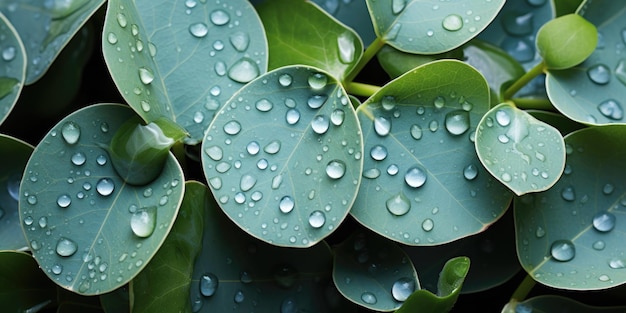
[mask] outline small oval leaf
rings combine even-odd
[[[577,14],[568,14],[557,18],[543,25],[537,33],[536,44],[539,54],[543,59],[545,64],[548,69],[564,69],[572,67],[581,63],[590,56],[595,49],[598,41],[598,34],[595,26],[584,18]]]

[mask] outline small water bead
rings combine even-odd
[[[278,81],[281,86],[286,87],[290,86],[292,83],[293,79],[291,75],[287,74],[283,74],[279,76]]]
[[[155,78],[153,73],[152,72],[152,71],[147,68],[143,67],[140,67],[138,70],[138,74],[141,82],[145,85],[149,85],[154,79]]]
[[[86,158],[84,154],[80,152],[76,152],[71,158],[71,161],[74,165],[79,166],[83,165],[86,161]]]
[[[47,225],[48,221],[47,217],[43,216],[39,218],[38,223],[40,227],[41,228],[45,228]]]
[[[363,177],[370,179],[375,179],[379,177],[381,173],[379,169],[373,168],[372,169],[364,170],[363,173]]]
[[[508,136],[504,134],[499,134],[497,138],[499,142],[505,144],[509,142],[510,140]]]
[[[69,195],[67,194],[62,194],[64,195],[60,195],[57,199],[57,205],[62,208],[67,208],[71,203],[71,199]]]
[[[621,105],[618,101],[613,99],[608,100],[604,101],[597,106],[599,112],[604,116],[612,120],[620,120],[624,117],[624,112]]]
[[[463,110],[456,110],[450,112],[446,114],[445,119],[445,126],[447,131],[451,134],[457,136],[462,134],[466,132],[470,128],[470,124],[469,113]]]
[[[373,293],[369,292],[365,292],[361,294],[361,299],[364,303],[369,304],[376,304],[377,302],[377,298]]]
[[[325,215],[322,211],[316,210],[309,215],[309,217],[308,221],[310,226],[314,228],[321,228],[325,223],[326,219]]]
[[[593,226],[597,231],[604,232],[608,232],[614,229],[616,221],[616,217],[613,213],[607,212],[599,212],[593,217],[593,221],[592,222]]]
[[[315,89],[319,89],[323,88],[327,85],[328,81],[328,76],[322,73],[314,73],[308,77],[308,83],[311,88]]]
[[[308,106],[313,109],[317,109],[321,107],[326,101],[329,98],[325,95],[312,95],[307,101]]]
[[[437,120],[431,120],[433,121],[429,122],[429,126],[428,126],[430,131],[432,132],[436,132],[437,131],[439,127],[439,122],[438,124]]]
[[[273,140],[275,141],[272,141],[265,146],[263,150],[267,153],[270,154],[275,154],[279,152],[281,147],[281,142],[277,140]]]
[[[260,151],[260,147],[259,143],[255,141],[251,141],[246,147],[247,152],[251,155],[256,155]]]
[[[523,36],[531,34],[533,31],[533,20],[534,16],[533,12],[523,13],[525,14],[520,14],[516,12],[508,12],[503,15],[502,20],[502,25],[505,31],[509,34],[515,36]]]
[[[27,202],[32,205],[38,204],[37,203],[38,201],[36,196],[34,195],[29,195],[27,198]]]
[[[266,112],[270,111],[273,107],[273,103],[271,102],[267,99],[263,98],[263,99],[258,100],[255,104],[256,109],[262,112]]]
[[[215,40],[213,44],[213,48],[218,51],[220,51],[224,49],[224,43],[220,40]],[[191,31],[191,28],[190,29]]]
[[[512,176],[509,173],[505,172],[506,173],[502,173],[500,177],[502,181],[506,182],[510,182],[512,180]]]
[[[286,196],[282,197],[279,203],[279,208],[282,213],[287,213],[291,212],[294,208],[295,207],[295,203],[293,199],[289,196]]]
[[[444,97],[440,96],[438,96],[434,99],[433,104],[436,107],[434,108],[440,109],[444,107],[445,103],[446,102]]]
[[[239,122],[232,120],[234,121],[230,121],[223,126],[223,129],[226,134],[230,135],[234,135],[238,134],[241,130],[241,125]]]
[[[235,48],[238,52],[243,52],[247,50],[250,42],[248,34],[243,32],[235,32],[229,36],[229,40],[234,49]]]
[[[605,184],[603,187],[603,191],[602,189],[603,194],[608,195],[612,194],[614,190],[614,186],[611,184]]]
[[[434,223],[432,219],[428,218],[422,222],[422,229],[427,232],[431,232],[434,227]]]
[[[242,83],[248,83],[260,75],[260,71],[256,63],[252,59],[245,57],[243,57],[232,65],[228,72],[228,77],[237,82]]]
[[[406,277],[402,277],[395,282],[392,286],[392,290],[391,291],[393,298],[397,301],[403,302],[407,300],[410,295],[415,291],[416,285],[414,280],[410,278]]]
[[[535,51],[534,44],[524,38],[506,37],[502,43],[501,46],[505,51],[515,59],[521,63],[528,62],[534,59],[535,55]]]
[[[410,211],[411,207],[411,203],[409,199],[404,195],[405,194],[401,192],[391,197],[386,201],[386,207],[388,211],[392,214],[396,216],[400,216],[404,215]]]
[[[300,112],[296,109],[289,109],[286,113],[285,119],[288,124],[293,125],[297,123],[299,121],[300,117]]]
[[[374,129],[376,133],[380,136],[386,136],[390,133],[391,129],[391,121],[385,117],[379,116],[374,118]]]
[[[96,189],[98,193],[102,196],[108,196],[112,194],[114,190],[115,186],[113,181],[109,178],[102,178],[97,182],[96,187]]]
[[[392,176],[396,175],[399,171],[399,167],[395,164],[390,164],[387,169],[387,173]]]
[[[339,179],[343,177],[346,171],[346,165],[343,161],[336,159],[329,162],[326,167],[326,173],[330,179]]]
[[[604,85],[609,83],[611,76],[611,71],[606,65],[602,64],[598,64],[593,66],[592,66],[587,70],[587,74],[590,80],[595,83],[600,85]]]
[[[210,19],[213,24],[217,26],[221,26],[227,24],[230,20],[230,16],[226,11],[219,9],[215,10],[210,13]]]
[[[110,42],[108,43],[113,45],[116,44],[118,41],[118,39],[115,33],[111,32],[109,32],[107,36],[107,41]],[[4,54],[3,55],[4,57]]]
[[[500,126],[504,127],[508,126],[511,122],[511,118],[509,114],[504,110],[498,110],[495,115],[496,121]]]
[[[384,110],[388,111],[392,110],[396,107],[397,103],[395,97],[393,96],[384,96],[381,100],[381,105]]]
[[[331,114],[330,119],[333,125],[338,126],[342,125],[344,121],[345,117],[345,112],[341,109],[335,109]]]
[[[214,68],[215,71],[218,76],[222,76],[226,75],[227,71],[227,68],[225,63],[221,61],[219,61],[215,63]]]
[[[619,259],[615,258],[609,261],[609,267],[613,269],[621,269],[626,268],[626,263],[623,259]]]
[[[103,166],[107,163],[107,159],[105,155],[99,155],[96,159],[96,163],[101,166]]]
[[[347,64],[353,62],[355,54],[356,49],[353,38],[352,34],[348,32],[345,32],[337,37],[337,44],[339,55],[340,61]]]
[[[79,125],[73,122],[69,121],[64,123],[61,130],[62,137],[64,138],[65,142],[71,145],[76,144],[80,138],[81,132]]]
[[[551,255],[554,259],[558,261],[565,262],[572,260],[575,256],[575,246],[571,241],[567,240],[558,240],[552,243],[550,251]]]
[[[240,274],[240,281],[245,284],[251,283],[253,280],[251,275],[246,271],[242,271]]]
[[[125,28],[127,25],[127,21],[126,16],[122,13],[118,13],[116,16],[117,21],[120,27]]]
[[[311,127],[314,132],[321,135],[327,132],[329,128],[330,124],[330,122],[329,118],[325,115],[316,115],[311,123]]]
[[[412,125],[410,129],[410,133],[413,139],[418,140],[422,139],[423,133],[422,129],[419,125],[415,124],[413,125]]]
[[[211,146],[205,149],[205,153],[213,160],[216,161],[220,161],[223,157],[223,150],[218,146]]]
[[[248,191],[254,187],[257,181],[257,180],[254,176],[247,174],[245,175],[243,175],[240,180],[240,189],[245,192]]]
[[[384,146],[380,145],[375,145],[377,146],[372,147],[370,151],[370,155],[372,158],[373,159],[377,161],[381,161],[385,159],[387,156],[387,150]]]
[[[407,171],[404,177],[407,185],[413,188],[417,188],[422,187],[425,183],[427,179],[427,177],[426,173],[421,167],[415,166],[414,166]]]
[[[463,26],[463,21],[461,17],[459,15],[455,14],[451,14],[447,16],[446,16],[442,22],[442,24],[443,28],[449,31],[456,31],[460,30]]]
[[[157,215],[157,206],[151,206],[144,208],[140,209],[133,213],[130,220],[130,224],[132,232],[138,237],[142,238],[146,238],[150,236],[154,231],[156,227]]]
[[[58,264],[54,264],[51,269],[52,273],[56,275],[60,275],[61,274],[63,270],[63,266],[62,265],[57,263]]]
[[[67,238],[61,237],[58,241],[56,247],[56,252],[59,256],[66,257],[72,256],[77,250],[78,249],[77,244],[73,241]]]
[[[478,173],[478,169],[475,165],[471,164],[469,164],[464,168],[463,173],[464,178],[468,180],[473,180],[477,177]]]
[[[538,226],[535,232],[535,236],[538,238],[540,238],[544,237],[546,233],[544,229],[540,226]]]
[[[204,120],[204,114],[202,112],[198,111],[197,110],[194,114],[193,119],[194,123],[198,124],[203,122]]]

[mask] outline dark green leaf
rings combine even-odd
[[[1,54],[0,63],[0,124],[4,121],[16,103],[24,84],[26,72],[26,54],[24,46],[18,34],[11,23],[7,20],[4,14],[0,13],[0,34],[2,34],[3,49]]]
[[[367,5],[365,1],[354,1],[312,0],[323,9],[343,23],[355,30],[366,45],[370,44],[376,37],[371,20],[369,17]]]
[[[579,64],[589,57],[596,47],[598,40],[598,36],[596,27],[584,18],[577,14],[568,14],[557,18],[543,25],[537,33],[536,43],[539,55],[541,56],[547,68],[555,70],[570,68]]]
[[[581,129],[585,127],[584,125],[576,122],[560,114],[552,112],[536,110],[526,110],[526,112],[541,121],[553,126],[558,129],[562,136],[564,136],[574,131]]]
[[[544,295],[531,298],[517,304],[516,308],[516,312],[550,313],[561,312],[598,313],[618,313],[626,311],[626,306],[590,306],[582,303],[575,300],[559,296],[551,295]]]
[[[100,302],[103,310],[108,313],[130,313],[129,293],[128,286],[123,286],[113,291],[99,296]]]
[[[29,309],[37,308],[33,312],[43,308],[51,303],[56,301],[57,294],[55,285],[39,270],[35,261],[30,255],[21,252],[5,251],[0,251],[0,303],[2,303],[2,310],[6,312],[30,312]]]

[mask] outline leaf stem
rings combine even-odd
[[[520,284],[511,297],[511,302],[514,301],[516,302],[523,301],[527,296],[533,287],[535,286],[536,282],[530,275],[526,275],[524,279]]]
[[[350,94],[358,96],[369,97],[371,96],[379,90],[382,88],[378,86],[361,83],[355,82],[349,82],[344,84],[347,92]]]
[[[504,100],[511,99],[520,89],[526,85],[533,79],[543,73],[545,69],[545,65],[543,61],[532,68],[521,77],[505,90],[504,95]]]
[[[532,109],[548,111],[552,111],[556,112],[557,111],[553,105],[548,99],[544,98],[513,98],[512,101],[515,105],[521,109]]]
[[[369,62],[385,44],[385,43],[381,38],[377,37],[375,39],[366,49],[356,65],[346,76],[343,81],[344,85],[351,83],[360,72]]]

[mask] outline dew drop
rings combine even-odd
[[[238,134],[241,130],[241,126],[239,122],[233,120],[225,124],[223,128],[224,132],[229,135],[234,135]]]
[[[615,258],[609,261],[609,267],[613,269],[621,269],[626,268],[626,263],[623,259],[619,259]]]
[[[571,241],[567,240],[556,240],[551,246],[551,254],[554,259],[558,261],[565,262],[572,260],[575,256],[575,246]]]
[[[397,280],[392,286],[392,291],[391,291],[393,298],[397,301],[403,302],[407,300],[410,295],[415,291],[416,285],[413,279],[406,277],[404,277]]]
[[[209,30],[206,24],[201,22],[191,24],[188,29],[191,35],[197,38],[202,38],[206,36],[207,36]]]
[[[508,126],[511,122],[511,118],[509,114],[506,111],[502,110],[498,110],[495,115],[496,121],[500,126],[504,127]]]
[[[391,121],[384,117],[380,116],[379,116],[374,119],[374,129],[376,133],[380,136],[386,136],[390,133],[391,129]]]
[[[235,303],[242,303],[244,301],[245,297],[244,293],[240,290],[236,292],[233,300],[234,300]]]
[[[599,64],[592,66],[587,70],[587,74],[590,80],[596,84],[601,85],[609,84],[611,72],[610,70],[606,65],[602,64]]]
[[[327,132],[329,128],[330,124],[329,118],[325,115],[318,115],[316,116],[315,116],[311,123],[311,127],[314,132],[321,135]]]
[[[224,62],[220,61],[219,61],[215,63],[214,68],[215,71],[218,76],[223,76],[227,73],[226,69],[226,65]]]
[[[410,211],[411,205],[410,200],[404,195],[405,194],[401,192],[391,197],[386,201],[386,207],[388,211],[392,214],[396,216],[400,216],[404,215]]]
[[[263,150],[267,153],[270,154],[275,154],[279,152],[281,147],[281,142],[277,140],[273,140],[275,141],[272,141],[265,146]]]
[[[361,299],[364,303],[369,304],[375,304],[377,303],[377,299],[375,295],[373,293],[369,292],[365,292],[361,294]]]
[[[433,103],[434,107],[438,109],[440,109],[444,107],[445,103],[445,98],[441,96],[437,96],[434,100]]]
[[[133,213],[130,220],[130,224],[132,232],[138,237],[143,238],[147,238],[153,233],[156,226],[157,216],[157,206],[149,206],[151,207],[142,208]]]
[[[97,182],[96,187],[96,189],[98,193],[102,196],[108,196],[112,194],[114,190],[115,186],[113,181],[111,179],[107,178],[102,178]]]
[[[126,16],[122,13],[118,13],[116,16],[117,21],[120,27],[125,28],[127,25],[127,21]]]
[[[434,223],[432,219],[428,218],[422,222],[422,229],[427,232],[431,232],[434,227]]]
[[[604,211],[606,212],[600,212],[595,215],[592,222],[593,226],[597,231],[604,232],[608,232],[614,229],[616,221],[616,218],[614,214]]]
[[[427,176],[425,171],[421,168],[417,166],[410,168],[406,173],[404,177],[407,184],[409,186],[413,188],[417,188],[422,187],[425,183],[427,179]]]
[[[64,195],[60,195],[57,199],[57,205],[62,208],[67,208],[71,203],[71,199],[69,195],[67,194],[62,194]]]
[[[260,147],[259,143],[255,141],[251,141],[246,147],[247,152],[251,155],[256,155],[260,151]]]
[[[336,159],[329,162],[326,167],[326,173],[330,179],[339,179],[343,177],[345,173],[346,169],[346,165],[343,161]]]
[[[16,54],[16,48],[12,46],[9,46],[2,51],[2,59],[7,62],[11,61],[15,58]]]
[[[370,179],[375,179],[379,177],[381,173],[379,169],[373,168],[372,169],[364,170],[363,175],[363,177]]]
[[[77,143],[80,137],[81,131],[79,125],[75,123],[70,121],[71,122],[66,122],[63,124],[61,132],[65,142],[72,145]]]
[[[242,83],[247,83],[259,76],[260,72],[258,67],[255,62],[251,58],[243,57],[232,65],[228,72],[228,77],[237,82]]]
[[[406,5],[406,0],[393,0],[392,3],[392,13],[396,15],[402,12],[404,9]]]
[[[321,228],[325,223],[326,219],[325,215],[322,211],[316,210],[309,215],[309,217],[308,221],[310,226],[314,228]]]
[[[325,74],[321,73],[315,73],[311,75],[310,75],[308,79],[308,83],[311,88],[314,89],[320,89],[324,88],[327,84],[328,82],[328,78]]]
[[[300,112],[296,109],[289,109],[286,113],[285,119],[288,124],[293,125],[297,123],[299,121],[300,117]]]
[[[469,113],[463,110],[456,110],[450,112],[446,114],[445,119],[445,126],[447,131],[451,134],[456,136],[464,133],[470,128],[470,124]]]
[[[561,197],[566,201],[572,202],[573,201],[576,199],[575,191],[573,187],[572,186],[568,186],[561,191]]]
[[[281,86],[286,87],[290,86],[291,85],[293,80],[291,75],[287,74],[283,74],[279,77],[278,81]]]
[[[615,69],[615,75],[622,84],[626,86],[626,59],[621,59],[618,63]]]
[[[257,179],[253,176],[246,174],[247,175],[243,175],[240,180],[240,189],[245,192],[248,191],[256,185]]]
[[[508,12],[503,15],[502,20],[502,25],[505,31],[509,34],[515,36],[523,36],[531,34],[533,31],[533,19],[534,15],[532,11],[524,14],[519,14],[515,12]]]
[[[345,117],[345,112],[341,109],[335,109],[331,114],[330,119],[333,125],[338,126],[342,125],[344,121]]]
[[[205,149],[205,153],[213,160],[216,161],[220,161],[223,157],[223,150],[218,146],[211,146]]]
[[[370,151],[370,155],[372,158],[373,159],[377,161],[381,161],[385,159],[387,156],[387,150],[384,146],[380,145],[375,145]]]
[[[439,127],[439,122],[438,124],[437,120],[433,120],[429,123],[429,127],[428,125],[430,131],[432,132],[436,132],[437,131]]]
[[[66,257],[72,256],[77,250],[77,244],[73,241],[67,238],[61,237],[58,241],[56,247],[56,252],[59,256]]]
[[[38,204],[37,203],[38,201],[36,196],[35,195],[31,195],[27,197],[27,202],[32,205]]]
[[[307,101],[308,106],[312,109],[317,109],[321,107],[326,101],[328,97],[325,95],[312,95]]]
[[[456,31],[460,30],[463,26],[463,21],[461,17],[459,15],[455,14],[451,14],[447,16],[446,16],[442,22],[442,24],[443,28],[449,31]]]
[[[413,139],[418,140],[420,140],[422,137],[423,133],[422,129],[419,125],[413,124],[410,129],[410,133]]]
[[[61,274],[63,270],[63,266],[59,264],[54,264],[52,267],[52,273],[56,275],[60,275]]]
[[[80,152],[76,152],[71,158],[71,161],[74,165],[79,166],[83,165],[86,161],[86,158],[84,154]]]
[[[138,70],[139,77],[141,81],[144,85],[147,85],[151,83],[154,79],[154,74],[148,69],[144,67],[140,67]]]
[[[612,120],[621,120],[624,114],[621,105],[618,101],[613,99],[608,100],[604,101],[597,106],[599,112],[604,116]]]
[[[464,178],[468,180],[473,180],[477,177],[478,173],[478,169],[475,165],[471,164],[469,164],[464,168],[463,173]]]
[[[267,99],[263,98],[263,99],[258,100],[255,104],[256,109],[262,112],[266,112],[270,111],[273,107],[273,104]]]
[[[282,213],[287,213],[291,212],[294,208],[295,207],[295,203],[293,199],[289,196],[286,196],[282,197],[279,203],[279,208]]]
[[[599,241],[595,241],[592,246],[593,248],[594,249],[600,251],[604,249],[605,247],[605,242],[601,240],[597,240]]]
[[[221,26],[226,24],[230,21],[230,17],[228,13],[223,10],[219,9],[212,11],[210,15],[210,19],[213,24],[217,26]]]
[[[232,46],[239,52],[243,52],[247,50],[250,42],[248,34],[243,32],[235,32],[229,36],[229,39]]]
[[[114,32],[109,32],[107,36],[107,41],[110,42],[108,43],[113,45],[116,44],[118,41],[118,39]],[[3,55],[4,57],[4,54]]]

